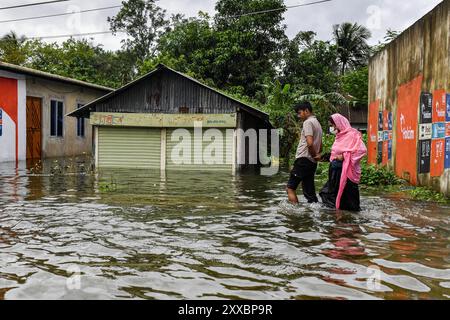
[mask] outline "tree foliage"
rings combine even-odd
[[[315,33],[311,32],[301,32],[292,40],[287,43],[284,55],[284,66],[282,74],[282,82],[291,84],[297,88],[302,88],[305,93],[322,93],[338,91],[340,86],[340,81],[339,76],[336,71],[338,70],[337,57],[337,48],[329,42],[321,41],[315,39]]]
[[[342,76],[342,91],[349,95],[349,99],[354,105],[363,106],[368,106],[368,67],[366,66],[350,72],[349,72]]]
[[[17,65],[22,65],[26,63],[29,58],[30,48],[30,44],[24,36],[18,36],[15,32],[11,32],[3,36],[0,40],[0,55],[1,61]]]
[[[261,84],[264,78],[276,76],[275,68],[281,59],[283,44],[286,38],[285,31],[286,27],[282,22],[286,8],[283,0],[250,0],[246,1],[234,0],[219,0],[216,4],[215,29],[218,39],[217,45],[215,49],[215,61],[214,65],[217,77],[216,82],[218,86],[225,87],[241,86],[245,89],[245,93],[252,96],[258,91],[262,89]],[[262,11],[267,11],[263,14],[248,14]],[[268,11],[277,9],[277,11]]]
[[[48,44],[38,41],[33,42],[31,46],[32,50],[29,61],[26,66],[47,72],[69,77],[75,78],[79,80],[95,83],[111,87],[118,87],[132,80],[134,76],[132,71],[134,61],[130,60],[126,53],[122,51],[113,52],[104,50],[101,46],[96,46],[86,40],[81,40],[69,39],[60,45],[53,43]]]
[[[141,62],[148,58],[156,56],[157,41],[169,24],[166,18],[166,11],[157,5],[155,0],[130,0],[121,2],[123,6],[117,15],[113,17],[108,17],[108,21],[111,29],[114,33],[121,31],[125,32],[129,37],[122,41],[123,49],[135,54],[136,59]]]
[[[333,34],[334,40],[337,46],[338,55],[338,59],[341,69],[341,74],[344,74],[346,71],[358,68],[367,64],[367,60],[370,54],[370,47],[366,41],[371,37],[371,32],[364,26],[353,23],[346,22],[339,25],[333,25]]]

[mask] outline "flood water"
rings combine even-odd
[[[288,177],[287,172],[271,177],[200,172],[168,172],[164,178],[158,173],[142,171],[119,171],[84,174],[83,164],[77,163],[66,168],[50,161],[45,163],[42,169],[14,169],[14,165],[0,164],[0,299],[450,299],[450,206],[410,201],[402,196],[363,191],[361,214],[339,213],[303,203],[298,209],[287,205],[284,188]]]

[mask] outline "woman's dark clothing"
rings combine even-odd
[[[327,207],[332,208],[336,208],[336,201],[339,190],[343,163],[342,161],[335,160],[331,162],[329,170],[329,177],[328,181],[320,192],[320,196],[323,202]],[[350,211],[360,211],[360,201],[359,186],[353,182],[349,179],[347,179],[347,182],[341,201],[340,209]]]

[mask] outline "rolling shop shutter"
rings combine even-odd
[[[98,164],[100,168],[125,168],[148,169],[160,169],[161,161],[161,129],[157,128],[135,128],[99,127],[98,138]]]
[[[208,159],[212,162],[212,158],[207,156],[209,153],[207,147],[213,142],[210,140],[205,140],[200,144],[194,142],[194,129],[183,129],[188,131],[191,137],[190,150],[190,155],[185,158],[183,154],[183,159],[190,159],[190,163],[180,163],[180,159],[176,156],[180,154],[180,148],[181,138],[172,135],[176,129],[168,129],[166,140],[167,145],[166,152],[166,156],[167,170],[208,170],[227,171],[232,172],[233,165],[232,162],[232,150],[233,146],[232,141],[232,133],[224,129],[215,129],[221,132],[223,139],[223,148],[222,146],[223,159],[222,163],[206,163]],[[205,155],[206,150],[206,157],[203,157],[202,164],[196,164],[194,154]],[[214,151],[211,155],[215,156]]]

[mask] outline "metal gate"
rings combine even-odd
[[[233,129],[211,129],[215,131],[208,131],[214,136],[218,136],[219,140],[217,141],[206,134],[200,139],[194,135],[194,129],[175,129],[168,129],[166,139],[167,146],[166,149],[166,166],[167,170],[208,170],[227,171],[231,172],[233,168],[233,160],[234,156],[233,149]],[[218,148],[211,147],[216,141]],[[182,133],[187,133],[186,138]]]
[[[136,128],[98,127],[98,166],[101,168],[125,168],[148,169],[161,169],[161,130],[152,128]]]

